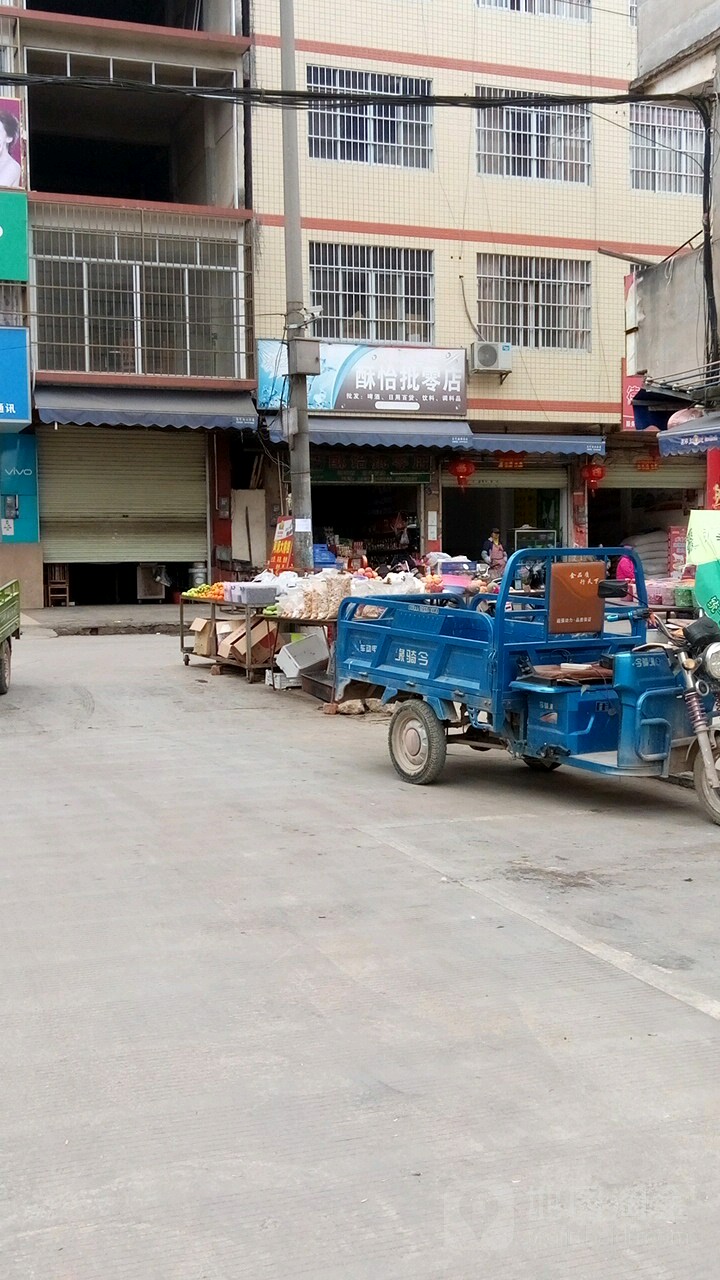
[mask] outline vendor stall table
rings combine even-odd
[[[187,647],[185,642],[188,633],[185,624],[185,606],[192,604],[195,611],[202,605],[210,608],[208,619],[214,628],[219,618],[232,619],[245,623],[246,634],[249,638],[252,622],[263,616],[266,605],[236,605],[203,597],[191,596],[185,593],[180,596],[180,648],[184,663],[188,665],[192,656],[196,656],[205,661],[245,671],[247,681],[252,682],[256,673],[272,670],[277,642],[278,629],[275,630],[272,654],[260,661],[253,661],[251,643],[246,644],[246,657],[244,662],[231,658],[221,658],[216,653],[205,656],[195,654],[194,647]],[[276,617],[271,621],[280,621]]]

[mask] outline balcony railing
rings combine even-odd
[[[31,200],[32,256],[31,319],[35,370],[68,373],[227,380],[252,377],[252,337],[245,319],[250,278],[242,217],[174,213],[172,206],[129,209],[108,201],[68,201]]]

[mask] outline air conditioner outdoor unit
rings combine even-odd
[[[512,371],[512,344],[506,343],[478,342],[474,342],[470,350],[470,368],[472,373],[508,373]]]

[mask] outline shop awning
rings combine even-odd
[[[317,445],[347,446],[448,448],[465,449],[471,447],[472,433],[469,424],[463,421],[428,420],[341,418],[319,418],[311,416],[309,426],[310,443]],[[276,416],[269,425],[270,438],[278,443],[284,440],[280,418]]]
[[[720,413],[715,413],[686,423],[659,433],[656,437],[661,456],[667,456],[687,454],[703,454],[714,448],[720,448]]]
[[[474,434],[469,445],[463,446],[477,452],[495,452],[537,454],[572,455],[586,455],[605,456],[605,441],[602,436],[540,435],[514,435],[502,434],[496,435]]]
[[[40,421],[46,423],[126,427],[156,427],[242,430],[257,428],[257,413],[249,395],[244,392],[209,391],[193,392],[107,388],[68,388],[36,387],[34,397]]]
[[[521,452],[539,454],[583,455],[587,454],[604,455],[605,443],[601,436],[498,435],[475,435],[467,421],[339,418],[311,417],[309,427],[310,442],[315,445],[350,446],[445,448],[468,452]],[[274,417],[269,426],[270,439],[279,444],[284,438],[279,417]]]

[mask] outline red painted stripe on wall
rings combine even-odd
[[[361,49],[351,46],[329,42],[297,39],[296,44],[297,51],[321,54],[355,60],[392,63],[408,66],[463,71],[468,73],[536,80],[556,84],[591,86],[616,90],[621,92],[627,90],[629,82],[624,79],[510,64],[486,62],[406,51],[371,48]],[[280,48],[280,40],[278,36],[268,34],[256,33],[252,41],[259,47]]]
[[[539,400],[468,398],[468,408],[476,410],[534,411],[538,412],[612,414],[620,416],[622,411],[622,405],[618,402],[590,401],[571,401],[559,400],[555,401]]]
[[[424,240],[445,240],[467,243],[477,243],[595,251],[604,248],[623,253],[664,257],[674,252],[678,246],[620,242],[582,238],[547,236],[475,229],[467,230],[455,228],[385,223],[376,223],[337,219],[308,217],[301,220],[305,230],[385,236],[389,235]],[[284,227],[284,215],[257,213],[257,220],[261,225]]]

